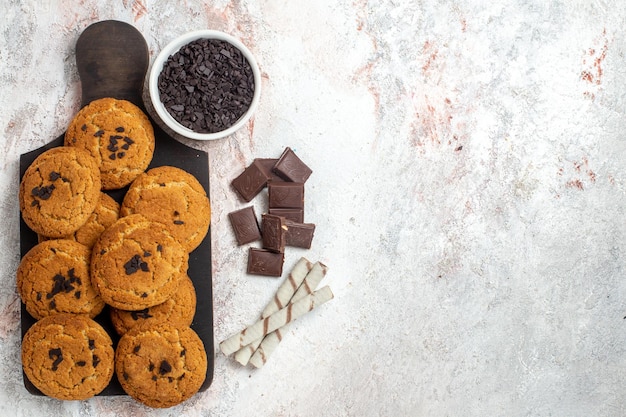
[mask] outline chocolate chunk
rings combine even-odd
[[[158,379],[156,375],[154,375],[150,378],[154,381],[158,381],[156,380]]]
[[[291,208],[304,209],[304,183],[288,182],[271,182],[268,184],[269,200],[269,208]]]
[[[184,357],[186,355],[186,351],[187,350],[183,349],[180,354],[180,357]]]
[[[81,126],[81,130],[83,131],[86,131],[87,130],[87,126],[88,125],[84,124]]]
[[[49,174],[49,180],[51,181],[55,181],[60,178],[61,178],[61,174],[57,172],[53,171]]]
[[[247,110],[251,104],[254,93],[254,78],[250,64],[240,51],[231,44],[222,40],[214,39],[198,39],[183,46],[166,61],[158,79],[159,96],[167,111],[182,125],[196,132],[205,133],[219,132],[235,124]]]
[[[308,179],[312,172],[312,170],[295,154],[291,148],[287,147],[282,154],[276,163],[273,169],[278,175],[288,181],[304,183]]]
[[[51,184],[47,186],[38,187],[34,187],[31,192],[31,195],[38,198],[42,200],[48,200],[51,196],[56,187],[55,188],[54,184]]]
[[[100,362],[100,358],[97,355],[93,355],[92,360],[92,365],[95,369]]]
[[[123,372],[123,378],[126,380],[130,379],[129,378],[129,376],[127,372]]]
[[[315,224],[309,223],[300,223],[287,220],[286,223],[287,228],[286,237],[286,245],[308,249],[310,249],[315,229]]]
[[[171,372],[172,368],[170,364],[165,360],[163,360],[159,366],[159,374],[163,375],[167,373]]]
[[[145,257],[149,257],[153,255],[149,252],[147,251],[145,251],[143,255]]]
[[[49,350],[49,359],[53,359],[52,370],[55,371],[58,369],[58,366],[63,360],[62,350],[59,348],[54,348]]]
[[[229,213],[229,217],[238,245],[242,245],[261,239],[261,233],[253,206],[248,206],[248,207]]]
[[[284,179],[277,175],[274,171],[274,167],[278,159],[276,158],[255,158],[254,160],[269,178],[269,181],[284,181]]]
[[[95,341],[93,339],[89,339],[88,341],[89,345],[89,349],[92,350],[96,349],[95,348]]]
[[[172,222],[176,225],[183,225],[184,223],[184,221],[180,220],[175,220]]]
[[[130,145],[134,144],[134,142],[130,137],[126,136],[125,137],[124,135],[123,140],[126,144]]]
[[[125,156],[125,152],[118,152],[117,155],[118,158],[123,158]]]
[[[124,266],[126,275],[130,275],[140,270],[140,269],[145,272],[149,272],[149,268],[147,263],[143,261],[140,255],[134,255]]]
[[[157,251],[160,252],[161,252],[163,248],[161,244],[158,244],[157,247]]]
[[[109,159],[114,160],[116,159],[116,155],[117,154],[113,153],[109,155]]]
[[[120,133],[125,131],[124,127],[120,126],[121,127],[117,127],[116,130],[115,128],[116,132]]]
[[[259,162],[253,162],[236,178],[232,182],[232,184],[235,189],[245,201],[249,202],[267,185],[270,178],[260,166]]]
[[[49,309],[51,310],[55,310],[56,308],[56,304],[55,300],[52,300],[49,304]]]
[[[147,319],[153,317],[150,313],[149,315],[149,310],[150,309],[146,308],[145,309],[136,311],[131,311],[131,315],[132,319],[136,321],[140,319]]]
[[[141,347],[141,345],[138,345],[134,347],[133,352],[134,353],[138,353]]]
[[[284,259],[284,254],[270,251],[265,249],[251,248],[250,247],[249,252],[247,268],[247,273],[249,274],[269,276],[280,277],[282,274]]]
[[[76,365],[82,367],[86,366],[86,361],[78,361],[77,360]]]
[[[74,295],[76,299],[80,299],[81,297],[81,291],[76,291],[74,294]]]
[[[100,137],[104,135],[105,131],[103,130],[99,130],[92,136],[96,137]]]
[[[277,215],[283,217],[287,220],[291,220],[291,221],[299,223],[303,223],[304,219],[304,209],[276,208],[269,208],[268,210],[269,214]]]
[[[285,249],[286,241],[286,233],[287,229],[284,218],[279,216],[268,214],[263,214],[261,227],[262,231],[262,243],[263,248],[274,252],[283,253]]]

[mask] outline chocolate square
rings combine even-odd
[[[263,214],[261,227],[262,233],[263,248],[276,252],[284,253],[286,242],[286,234],[287,228],[284,217],[268,214]]]
[[[274,170],[279,176],[288,181],[304,183],[308,179],[312,172],[312,170],[295,154],[291,148],[287,147],[279,158],[274,167]]]
[[[287,220],[290,220],[297,223],[303,223],[304,219],[304,209],[278,208],[269,208],[268,210],[269,214],[272,214],[283,217]]]
[[[245,201],[249,202],[265,187],[270,177],[260,165],[258,162],[255,161],[247,167],[239,176],[232,181],[232,185]]]
[[[248,274],[280,277],[282,274],[284,259],[284,253],[273,252],[265,249],[250,248],[248,257],[247,272]]]
[[[285,223],[287,227],[286,237],[286,245],[291,246],[303,248],[310,249],[315,229],[315,224],[309,223],[299,223],[287,220],[286,219]]]
[[[304,209],[304,183],[288,182],[268,182],[269,202],[269,208],[291,208]]]
[[[253,206],[249,206],[240,210],[235,211],[228,214],[238,245],[242,245],[248,243],[261,239],[261,233]]]
[[[284,179],[282,178],[273,171],[275,165],[278,160],[277,158],[257,158],[253,161],[258,163],[258,165],[265,173],[269,177],[269,181],[284,181]]]

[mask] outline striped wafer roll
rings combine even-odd
[[[261,316],[262,319],[281,309],[289,303],[297,289],[299,288],[313,266],[314,265],[303,256],[297,263],[278,289],[274,297],[266,307]],[[259,339],[244,347],[235,353],[235,359],[241,364],[245,366],[254,352],[264,339],[260,338]]]
[[[279,328],[265,337],[259,345],[257,345],[253,354],[249,361],[252,365],[258,368],[265,364],[282,339],[281,329]],[[292,298],[291,303],[295,302],[312,293],[317,287],[326,274],[329,267],[317,261],[311,270]]]
[[[230,355],[243,347],[302,316],[316,307],[328,301],[333,298],[333,294],[329,287],[326,286],[317,291],[259,321],[220,343],[220,348],[225,355]]]

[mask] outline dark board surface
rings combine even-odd
[[[76,43],[76,58],[82,89],[82,107],[97,98],[110,97],[128,100],[145,110],[142,98],[142,90],[149,63],[149,53],[144,37],[132,26],[121,21],[108,20],[93,24],[84,30]],[[200,391],[206,390],[212,382],[214,366],[214,357],[211,247],[210,240],[211,228],[202,243],[189,256],[189,266],[188,273],[194,284],[198,300],[195,318],[191,326],[198,334],[204,343],[208,358],[208,365],[206,379]],[[156,143],[154,156],[149,168],[165,165],[175,166],[185,170],[195,176],[209,195],[208,157],[206,152],[193,149],[173,139],[152,120]],[[20,180],[27,168],[37,156],[50,148],[63,145],[63,135],[40,148],[20,156]],[[38,241],[37,235],[20,218],[20,256],[23,257]],[[108,308],[95,318],[111,335],[115,347],[119,338],[113,328],[109,318]],[[98,395],[108,396],[125,394],[115,376],[108,387]],[[22,337],[35,321],[21,304]],[[24,375],[24,384],[28,391],[36,395],[42,394]],[[119,203],[123,198],[126,189],[108,192]]]

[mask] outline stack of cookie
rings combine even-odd
[[[18,291],[26,309],[37,321],[26,333],[22,346],[22,362],[26,376],[42,393],[55,398],[71,400],[88,398],[99,393],[109,384],[114,371],[124,390],[133,398],[151,407],[170,407],[187,399],[199,390],[206,376],[207,358],[202,341],[190,327],[196,310],[196,292],[187,272],[189,254],[205,239],[210,223],[210,202],[203,187],[193,175],[173,166],[162,166],[146,171],[152,159],[155,145],[153,127],[141,109],[127,101],[110,98],[96,100],[80,110],[67,129],[64,145],[44,152],[27,168],[20,185],[20,208],[25,224],[40,236],[40,242],[23,257],[17,272]],[[101,314],[108,314],[120,339],[114,348],[113,339],[97,321]],[[104,192],[128,187],[120,205]]]

